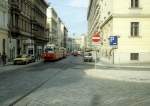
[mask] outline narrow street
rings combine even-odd
[[[150,0],[127,0],[129,1],[121,0],[0,0],[0,106],[150,106],[150,27]]]
[[[48,62],[44,63],[42,62],[38,64],[30,66],[26,68],[11,71],[0,74],[0,105],[3,106],[9,106],[7,105],[14,106],[149,106],[150,96],[150,90],[149,92],[150,87],[149,82],[142,82],[130,81],[122,79],[123,80],[116,80],[121,76],[115,76],[116,78],[112,78],[108,77],[104,71],[109,72],[113,75],[114,72],[110,70],[115,70],[115,68],[104,69],[104,67],[98,67],[101,73],[95,73],[98,75],[94,75],[94,65],[87,63],[82,63],[82,57],[76,57],[71,56],[59,61],[53,62]],[[136,70],[130,70],[133,72]]]
[[[72,58],[68,58],[61,61],[55,62],[48,62],[46,63],[42,62],[38,64],[24,68],[20,68],[16,70],[10,70],[7,72],[1,73],[0,76],[0,104],[3,105],[7,105],[12,102],[29,92],[33,89],[40,85],[42,83],[49,79],[51,79],[63,71],[67,70],[67,69],[72,67],[81,62],[79,61],[81,60],[73,60],[72,62]]]

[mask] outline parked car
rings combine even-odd
[[[93,60],[92,53],[90,52],[84,52],[83,58],[84,62],[92,62]]]
[[[31,62],[31,57],[28,55],[20,55],[15,58],[13,63],[15,64],[13,65],[20,64],[27,64]]]

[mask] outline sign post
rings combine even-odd
[[[96,45],[98,45],[99,44],[101,39],[100,36],[99,32],[95,32],[92,37],[92,42],[94,46],[95,44],[95,71],[96,69],[97,57],[97,52]]]
[[[112,47],[111,51],[113,52],[113,65],[114,63],[114,50],[117,49],[118,43],[118,36],[110,36],[109,39],[110,46]]]

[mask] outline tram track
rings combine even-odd
[[[13,69],[13,68],[11,69],[7,72],[1,73],[0,80],[1,78],[0,85],[1,85],[0,90],[1,90],[0,95],[0,105],[3,106],[16,106],[17,103],[21,101],[29,95],[36,91],[49,81],[50,81],[55,78],[55,76],[59,75],[65,71],[74,67],[78,66],[77,62],[76,61],[78,60],[70,58],[67,58],[62,60],[54,62],[45,62],[47,63],[42,62],[42,61],[37,64],[32,64],[25,67],[21,67],[14,70]],[[69,62],[73,60],[75,61],[73,62]],[[79,62],[80,64],[80,61]]]
[[[43,81],[35,87],[34,88],[30,90],[26,93],[17,99],[10,103],[9,104],[8,106],[14,106],[21,101],[26,97],[30,95],[31,94],[36,91],[49,81],[56,77],[58,75],[67,70],[62,69],[64,70],[60,70],[58,71],[54,74],[52,74],[54,75],[50,77]],[[67,66],[65,65],[63,65],[63,68]]]

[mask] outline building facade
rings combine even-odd
[[[1,0],[0,3],[0,54],[4,53],[3,52],[7,53],[5,54],[9,56],[9,50],[8,47],[9,49],[8,41],[9,43],[8,34],[8,25],[7,27],[8,23],[8,1],[6,0],[1,1],[3,0]]]
[[[41,53],[44,46],[45,42],[48,42],[48,38],[46,34],[46,11],[48,6],[44,0],[9,0],[10,10],[9,8],[10,18],[9,26],[10,36],[10,43],[12,46],[11,50],[12,58],[16,57],[17,55],[24,54],[37,55]]]
[[[82,35],[74,37],[73,36],[71,42],[72,40],[72,51],[84,51],[85,47],[85,34],[82,34]]]
[[[66,27],[62,21],[53,7],[49,7],[47,11],[47,15],[48,19],[47,17],[47,22],[49,25],[49,43],[54,44],[60,47],[64,47],[66,48],[67,43],[66,45],[68,33],[68,31]]]
[[[55,8],[49,7],[47,10],[47,22],[49,25],[49,42],[53,44],[58,45],[58,25],[57,24],[58,20],[58,16],[55,10],[53,9]]]
[[[91,38],[94,32],[99,32],[102,39],[100,43],[99,49],[100,53],[100,59],[103,61],[110,63],[118,64],[135,63],[145,63],[150,62],[150,33],[150,29],[149,31],[150,25],[150,5],[149,7],[150,1],[148,0],[125,0],[127,1],[121,0],[90,0],[89,8],[88,13],[87,19],[88,21],[88,34]],[[112,46],[110,46],[110,36],[117,36],[118,40],[118,44],[116,47]]]
[[[42,51],[43,52],[45,44],[46,45],[48,41],[48,36],[47,32],[50,32],[47,29],[47,9],[49,5],[47,4],[45,0],[32,0],[32,18],[31,22],[32,28],[32,34],[34,41],[34,52],[36,53],[34,53],[37,57],[37,55],[41,55]]]
[[[73,46],[72,43],[73,45],[72,41],[73,41],[71,37],[68,37],[67,40],[67,48],[68,52],[72,52],[73,50]]]
[[[63,44],[66,49],[67,45],[67,41],[68,35],[68,30],[66,26],[64,26],[64,34],[63,32],[64,36],[64,40],[63,38],[64,43]]]
[[[68,30],[66,26],[62,23],[61,26],[61,34],[62,38],[61,36],[62,41],[61,45],[66,48],[67,48],[67,42],[68,34]]]

